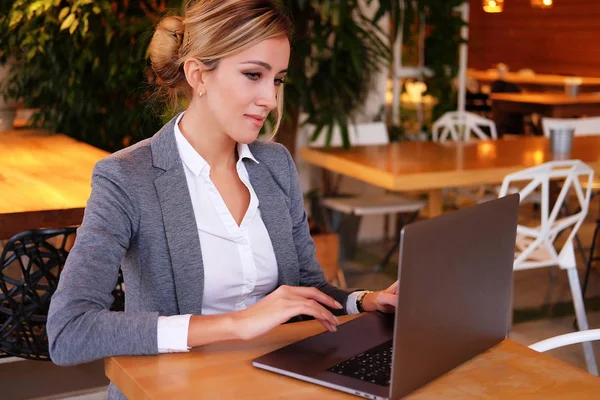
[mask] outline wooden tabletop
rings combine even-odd
[[[600,104],[600,95],[596,94],[580,94],[577,96],[568,96],[562,93],[491,93],[490,98],[494,101],[500,101],[522,103],[548,105],[562,105],[585,104]]]
[[[109,153],[63,135],[36,130],[0,131],[0,239],[5,239],[21,231],[34,228],[70,226],[80,223],[86,203],[91,191],[90,185],[93,168],[96,162],[109,154]]]
[[[301,158],[311,164],[393,191],[423,191],[461,186],[501,183],[505,175],[532,166],[558,158],[550,152],[549,138],[541,137],[522,137],[524,138],[477,141],[465,143],[448,142],[444,143],[424,142],[397,142],[382,146],[354,147],[347,151],[338,148],[327,151],[323,149],[301,148]],[[571,158],[584,161],[600,174],[600,136],[575,137]]]
[[[516,72],[506,72],[505,80],[519,85],[530,86],[554,86],[558,87],[562,90],[565,84],[565,79],[570,78],[566,76],[547,74],[524,75]],[[483,83],[490,83],[498,79],[498,73],[496,70],[484,71],[483,70],[467,69],[467,75]],[[600,88],[600,77],[581,77],[581,87],[591,87]]]
[[[115,357],[104,360],[106,376],[131,400],[168,398],[221,399],[356,399],[357,397],[319,386],[252,367],[252,359],[303,338],[320,333],[324,330],[316,320],[280,326],[263,336],[250,341],[230,341],[198,348],[189,353],[167,354],[156,356]],[[600,380],[584,371],[507,339],[500,344],[427,385],[407,398],[415,400],[441,399],[596,399],[600,390]],[[342,317],[342,321],[348,321],[355,316]]]

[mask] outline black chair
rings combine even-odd
[[[51,298],[55,291],[68,254],[68,246],[73,243],[77,228],[62,228],[58,229],[32,230],[17,234],[7,241],[0,257],[0,353],[32,360],[50,361],[46,328],[47,316]],[[110,310],[122,310],[124,306],[124,296],[122,275],[119,271],[119,280],[113,294],[116,300]]]
[[[9,355],[28,359],[49,361],[48,343],[46,329],[46,321],[51,297],[55,291],[68,254],[66,247],[69,242],[69,237],[75,234],[76,228],[63,228],[61,229],[35,230],[22,232],[12,237],[5,245],[0,258],[0,351]]]
[[[496,124],[498,133],[500,136],[506,133],[513,134],[523,134],[525,127],[524,115],[519,112],[510,112],[508,113],[503,113],[502,116],[494,115],[494,120]],[[522,92],[521,88],[517,85],[513,83],[498,79],[491,83],[491,93],[518,93]]]
[[[465,110],[471,112],[476,113],[484,117],[488,118],[491,113],[492,109],[491,105],[491,101],[488,94],[480,92],[473,92],[467,91],[466,93]]]
[[[119,269],[119,273],[117,283],[112,293],[113,297],[114,297],[114,301],[110,308],[111,311],[125,311],[125,298],[124,283],[122,271],[123,270]]]

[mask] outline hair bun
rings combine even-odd
[[[173,88],[182,78],[180,71],[179,58],[179,50],[183,39],[184,27],[183,18],[175,16],[168,16],[161,20],[156,29],[149,46],[149,52],[152,68],[160,79]]]

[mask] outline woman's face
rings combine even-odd
[[[203,87],[206,93],[204,100],[215,119],[217,129],[221,130],[237,142],[244,143],[251,143],[256,139],[263,124],[268,114],[277,107],[277,94],[282,87],[288,66],[290,54],[290,45],[287,37],[279,37],[265,40],[250,48],[237,54],[221,59],[217,68],[203,74]]]

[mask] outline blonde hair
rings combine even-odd
[[[183,95],[189,99],[192,94],[191,89],[186,80],[183,68],[184,63],[188,58],[193,57],[201,61],[208,70],[216,70],[221,59],[243,51],[267,39],[284,36],[291,40],[292,28],[291,21],[281,8],[277,0],[200,0],[187,2],[185,17],[171,16],[163,18],[157,26],[149,47],[150,62],[157,78],[156,83],[164,95],[175,105]],[[274,127],[274,133],[279,128],[283,115],[283,84],[278,88],[277,101],[277,112]]]

